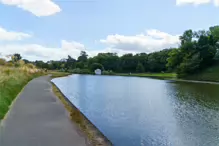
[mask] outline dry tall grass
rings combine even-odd
[[[0,119],[2,119],[9,109],[9,107],[11,103],[22,89],[29,81],[35,77],[39,76],[43,74],[43,72],[35,67],[34,65],[30,64],[25,64],[22,60],[18,62],[16,63],[18,64],[7,65],[9,64],[1,65],[0,66]]]

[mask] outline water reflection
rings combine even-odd
[[[193,83],[173,82],[162,80],[133,77],[92,76],[82,75],[73,75],[73,76],[53,80],[55,83],[63,92],[116,146],[139,146],[143,145],[166,146],[215,146],[219,145],[219,129],[219,94],[218,85],[202,84]]]
[[[219,115],[218,111],[219,107],[219,94],[218,85],[206,84],[189,83],[181,82],[175,82],[177,83],[172,83],[168,85],[169,89],[169,94],[173,96],[175,100],[172,105],[174,112],[178,125],[183,133],[181,136],[184,145],[207,146],[212,146],[219,145],[219,139],[218,141],[219,132],[218,127],[219,129]]]

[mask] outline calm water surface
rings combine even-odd
[[[219,146],[219,85],[204,84],[196,83],[173,82],[162,80],[134,77],[99,76],[81,75],[73,75],[71,76],[52,80],[70,100],[74,104],[87,116],[90,121],[96,125],[111,142],[116,146]]]

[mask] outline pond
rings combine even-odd
[[[105,136],[116,146],[219,146],[219,85],[198,83],[178,82],[146,78],[134,77],[106,76],[80,75],[72,75],[70,76],[61,78],[53,79],[53,81],[60,89],[63,93]]]

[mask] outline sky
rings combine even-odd
[[[26,59],[34,61],[35,60],[59,60],[70,55],[76,59],[82,50],[87,52],[89,56],[94,56],[101,52],[115,52],[121,55],[128,53],[135,53],[144,52],[148,53],[161,50],[167,48],[179,46],[179,37],[185,30],[190,29],[196,30],[203,29],[208,29],[209,26],[219,25],[219,19],[217,15],[219,14],[219,0],[0,0],[0,53],[2,57],[9,54],[20,53]]]

